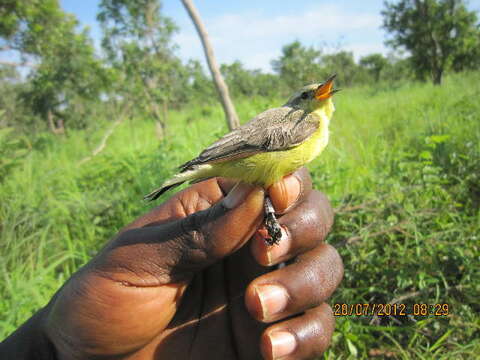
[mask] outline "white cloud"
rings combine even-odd
[[[379,15],[366,13],[362,14],[354,13],[348,13],[347,9],[343,9],[337,6],[325,4],[295,15],[282,15],[269,18],[267,14],[256,12],[238,15],[224,15],[214,19],[210,26],[213,32],[217,34],[233,35],[239,35],[246,38],[267,37],[292,36],[304,37],[321,36],[338,32],[344,32],[361,29],[374,29],[379,27],[381,23],[381,19]]]
[[[246,12],[239,14],[227,14],[203,19],[211,38],[217,58],[220,63],[231,62],[237,59],[241,61],[249,68],[260,68],[265,71],[271,71],[270,61],[279,55],[283,45],[296,39],[300,40],[303,44],[318,46],[325,44],[341,43],[345,49],[354,51],[357,58],[371,52],[385,52],[380,35],[381,18],[380,14],[366,12],[362,13],[354,13],[347,8],[329,4],[322,4],[302,11],[296,14],[271,16],[258,10]],[[203,53],[199,39],[192,25],[184,23],[181,27],[181,32],[176,36],[175,40],[180,47],[180,55],[184,58],[195,58],[203,60]]]

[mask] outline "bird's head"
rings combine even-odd
[[[337,74],[333,74],[324,83],[307,85],[292,95],[285,105],[293,108],[302,109],[308,112],[313,112],[322,109],[324,109],[330,117],[334,110],[333,103],[331,99],[333,94],[340,90],[333,90],[333,81]]]

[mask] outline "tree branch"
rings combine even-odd
[[[101,140],[98,146],[93,150],[91,155],[84,158],[78,162],[79,167],[80,166],[89,161],[94,157],[96,156],[105,149],[107,142],[109,138],[113,133],[115,129],[125,118],[126,113],[129,108],[130,108],[130,104],[126,104],[117,119],[107,130]]]
[[[228,87],[224,81],[213,53],[213,48],[211,44],[205,27],[201,20],[199,13],[193,4],[191,0],[182,0],[182,2],[193,22],[200,37],[210,70],[224,110],[230,131],[239,126],[239,119],[232,102],[230,98]]]

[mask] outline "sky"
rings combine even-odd
[[[381,11],[383,7],[383,0],[248,0],[229,1],[213,0],[196,0],[195,4],[206,27],[213,45],[216,58],[219,63],[230,63],[239,59],[248,69],[260,69],[266,72],[271,72],[270,60],[280,57],[282,46],[297,39],[303,44],[332,51],[337,48],[352,51],[356,59],[367,54],[378,52],[385,54],[390,50],[383,44],[387,35],[381,27],[382,22]],[[197,59],[204,63],[204,54],[197,34],[180,0],[163,0],[162,14],[171,18],[180,28],[173,40],[179,46],[177,53],[182,60]],[[99,44],[101,33],[96,18],[99,0],[60,0],[62,8],[66,11],[74,14],[82,24],[88,26],[95,43]],[[480,0],[471,0],[469,9],[480,10]]]
[[[297,39],[303,44],[331,51],[338,47],[353,51],[356,58],[374,52],[387,53],[388,49],[384,45],[385,33],[381,28],[382,19],[380,13],[383,6],[383,0],[368,0],[362,1],[346,0],[326,1],[304,0],[244,0],[240,1],[198,0],[195,3],[209,34],[218,63],[230,63],[239,59],[248,69],[260,69],[266,72],[271,72],[270,60],[280,57],[282,46]],[[180,27],[173,40],[178,46],[177,53],[182,60],[197,59],[204,62],[204,55],[197,33],[180,0],[164,0],[162,13],[171,18]],[[90,28],[90,33],[97,45],[102,35],[96,19],[99,0],[60,0],[63,10],[74,14],[79,20],[81,24]]]

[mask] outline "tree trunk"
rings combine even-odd
[[[56,130],[55,125],[53,119],[53,115],[51,111],[49,110],[48,109],[47,115],[47,119],[50,130],[54,133],[56,133]]]
[[[200,37],[210,70],[222,104],[229,129],[232,130],[239,126],[239,119],[230,97],[228,88],[224,81],[213,53],[213,49],[211,44],[205,27],[202,22],[198,12],[191,0],[181,0],[193,22]]]
[[[163,115],[164,123],[167,123],[168,119],[168,106],[167,101],[163,101]]]
[[[48,110],[47,115],[47,119],[50,130],[55,134],[58,135],[64,134],[65,132],[64,122],[62,118],[56,121],[54,120],[54,116],[51,110]]]
[[[64,120],[61,118],[56,121],[56,127],[57,133],[62,135],[65,134],[65,129]]]
[[[164,112],[165,118],[162,118],[162,115],[158,105],[154,100],[149,91],[153,90],[153,85],[150,81],[144,80],[144,85],[143,90],[146,97],[147,97],[149,106],[150,112],[155,118],[157,123],[159,123],[162,129],[164,130],[166,126],[166,115]]]
[[[439,68],[433,70],[433,84],[436,85],[441,85],[443,73],[443,69]]]

